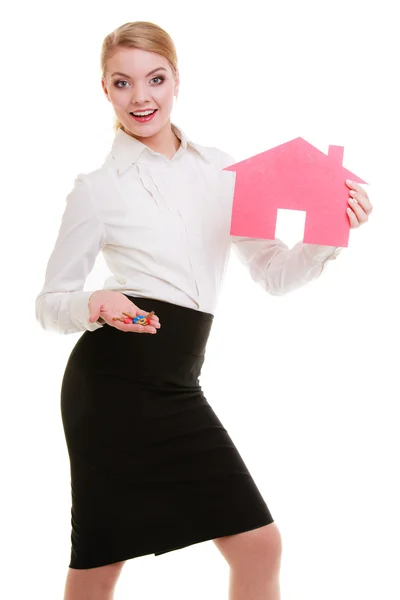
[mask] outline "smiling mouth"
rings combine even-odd
[[[155,109],[151,111],[145,111],[136,113],[134,112],[130,112],[131,115],[137,118],[143,118],[151,116],[158,110],[156,109]]]

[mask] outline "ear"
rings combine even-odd
[[[101,82],[103,90],[108,100],[109,102],[110,100],[106,83],[103,77],[102,76]]]
[[[177,96],[178,96],[179,91],[180,81],[179,69],[176,69],[175,82],[174,91],[174,95]]]

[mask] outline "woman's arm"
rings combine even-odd
[[[241,261],[249,270],[254,281],[259,284],[270,294],[278,296],[286,294],[304,285],[320,276],[328,262],[334,260],[343,248],[328,246],[321,246],[299,242],[291,249],[280,240],[264,240],[241,237],[232,237],[233,245]]]
[[[273,295],[282,295],[294,290],[319,277],[328,263],[336,258],[343,248],[336,247],[316,245],[299,242],[291,249],[279,239],[272,240],[258,239],[236,236],[232,236],[232,244],[241,261],[249,270],[253,280],[259,284],[268,292]],[[236,161],[233,156],[219,150],[220,169],[233,165]]]
[[[67,205],[64,212],[55,245],[48,262],[45,277],[44,285],[36,300],[35,308],[36,318],[44,329],[66,334],[87,330],[93,331],[103,326],[99,323],[89,323],[88,300],[93,291],[82,291],[87,277],[93,268],[97,256],[106,243],[104,225],[98,216],[91,192],[90,183],[85,175],[79,174],[75,180],[74,186],[66,199]]]

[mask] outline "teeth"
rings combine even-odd
[[[147,116],[155,112],[155,110],[148,110],[150,111],[145,111],[140,113],[138,112],[133,112],[132,114],[139,117],[143,116]]]

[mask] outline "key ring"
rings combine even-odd
[[[126,318],[118,317],[114,317],[113,320],[117,320],[125,323],[126,324],[140,324],[144,326],[151,324],[150,323],[150,318],[155,314],[153,310],[152,312],[151,312],[146,316],[148,317],[140,316],[135,316],[130,313],[124,312],[121,313],[126,316],[124,317]]]

